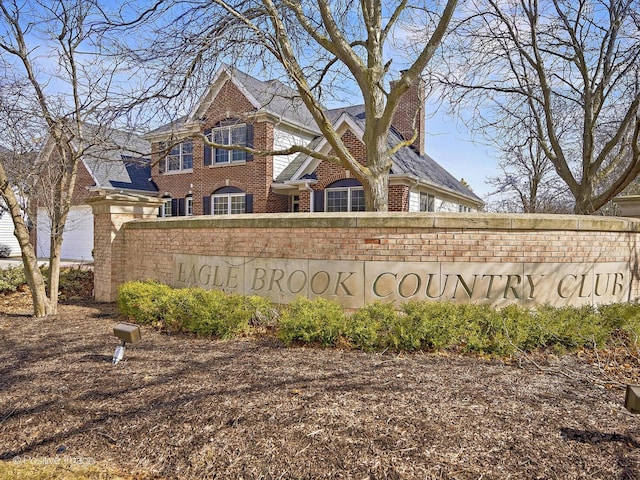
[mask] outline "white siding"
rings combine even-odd
[[[6,245],[10,247],[11,251],[10,256],[18,256],[21,254],[19,244],[13,233],[14,227],[10,214],[4,211],[0,211],[1,215],[0,220],[0,244]]]
[[[434,197],[434,212],[441,212],[445,213],[454,212],[460,212],[460,203],[455,199],[451,197],[446,199],[441,197],[436,194],[431,193],[431,191],[423,190],[423,193],[428,193]],[[421,193],[420,190],[410,190],[409,195],[409,212],[420,212],[420,197]],[[477,208],[472,208],[471,212],[477,212]]]
[[[419,212],[420,210],[420,192],[416,190],[410,190],[409,195],[409,212]]]
[[[62,253],[61,258],[67,260],[75,260],[92,261],[93,237],[93,218],[91,207],[87,206],[77,206],[71,208],[63,235]],[[48,257],[50,245],[50,220],[44,209],[39,209],[38,214],[37,237],[37,253],[38,257]]]
[[[281,150],[286,149],[294,145],[300,145],[305,146],[313,139],[310,136],[302,135],[298,132],[294,132],[291,130],[276,125],[274,129],[274,150]],[[292,155],[275,155],[273,158],[273,178],[275,179],[289,164],[298,154],[294,154]]]
[[[446,201],[436,197],[435,202],[435,212],[459,212],[459,206],[457,203]]]

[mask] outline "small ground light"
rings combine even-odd
[[[114,366],[123,359],[126,347],[126,343],[136,343],[141,340],[141,335],[139,326],[127,323],[119,323],[114,328],[114,335],[122,340],[122,345],[116,347],[112,361]]]
[[[640,385],[627,385],[625,399],[625,408],[630,412],[636,414],[640,413]]]

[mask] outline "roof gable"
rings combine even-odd
[[[255,114],[263,113],[271,116],[282,122],[288,123],[303,129],[319,133],[316,123],[301,99],[297,91],[277,80],[262,81],[255,78],[230,66],[224,65],[219,69],[211,83],[195,108],[187,118],[185,122],[197,122],[203,119],[224,85],[228,81],[232,83],[255,109]]]
[[[391,175],[404,175],[412,177],[436,188],[446,190],[458,196],[464,197],[477,203],[484,203],[477,195],[459,181],[430,156],[426,155],[419,155],[412,147],[402,147],[392,157]],[[333,110],[328,113],[335,119],[334,127],[340,135],[348,128],[361,142],[364,135],[364,106],[353,106]],[[313,173],[321,161],[300,153],[275,181],[282,182],[300,180]],[[318,138],[309,147],[319,152],[328,153],[328,142],[323,138]],[[389,149],[396,146],[404,139],[392,128],[389,133],[388,142]]]

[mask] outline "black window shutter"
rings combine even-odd
[[[314,212],[323,212],[324,210],[324,190],[316,190],[314,193]]]
[[[210,215],[211,213],[211,198],[210,196],[207,196],[203,197],[203,214],[206,215]]]
[[[213,164],[212,157],[212,147],[209,146],[205,144],[204,147],[204,166],[212,165]],[[210,139],[211,135],[212,129],[207,129],[203,132],[205,136]]]
[[[163,217],[164,215],[163,216],[164,210],[163,212],[164,208],[163,206],[162,206],[158,208],[158,217]]]
[[[246,194],[245,197],[245,213],[253,213],[253,194]]]
[[[246,146],[249,148],[254,148],[254,129],[253,124],[247,124],[246,127]],[[252,161],[253,159],[253,154],[249,153],[247,153],[246,157],[246,161]]]
[[[172,199],[171,202],[171,216],[175,216],[179,215],[178,210],[178,199]]]
[[[178,198],[177,212],[178,216],[185,216],[186,214],[185,203],[185,199],[183,198],[179,199]]]

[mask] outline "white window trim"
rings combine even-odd
[[[227,125],[213,128],[211,131],[209,140],[214,142],[216,132],[228,131],[228,135],[229,143],[224,143],[224,145],[231,146],[235,145],[240,146],[246,146],[247,128],[247,123],[239,123],[237,124]],[[245,158],[233,160],[233,152],[239,150],[232,150],[216,149],[212,147],[211,157],[212,155],[212,166],[221,165],[237,164],[246,163],[247,152],[242,152]],[[232,143],[232,130],[237,129],[238,128],[244,128],[245,135],[244,136],[244,144],[238,144]],[[227,154],[227,161],[217,161],[217,150],[224,150]]]
[[[215,194],[211,196],[211,215],[223,215],[221,214],[215,214],[215,199],[227,198],[227,212],[224,214],[231,214],[232,198],[235,197],[242,197],[244,200],[244,212],[241,213],[246,213],[246,193],[230,193],[226,194]]]
[[[164,203],[162,206],[162,215],[160,215],[164,218],[168,217],[172,217],[172,198],[166,198],[164,199]]]
[[[185,215],[188,216],[192,216],[193,214],[193,198],[192,196],[189,196],[185,197]]]
[[[428,192],[424,192],[423,191],[419,192],[419,201],[418,199],[419,207],[419,211],[422,212],[435,212],[435,208],[436,196]],[[422,198],[423,194],[427,196],[427,210],[422,210]],[[433,199],[432,200],[433,209],[429,211],[429,199]]]
[[[346,191],[348,192],[347,196],[348,206],[346,212],[352,212],[352,191],[364,191],[363,187],[359,186],[354,187],[343,187],[329,188],[325,189],[324,198],[324,211],[328,212],[327,207],[328,209],[328,192]]]
[[[190,153],[192,161],[191,160],[192,166],[189,168],[184,168],[184,157],[183,146],[186,142],[182,142],[171,149],[169,153],[165,158],[164,161],[165,166],[163,174],[168,174],[187,173],[193,171],[193,143],[189,140],[188,142],[191,143],[191,153]],[[178,153],[177,156],[179,161],[180,167],[179,169],[169,169],[171,153],[174,149],[178,149]]]

